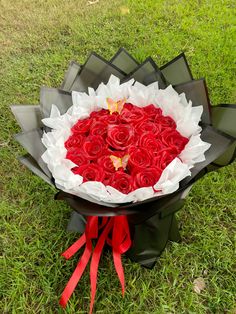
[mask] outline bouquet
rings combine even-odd
[[[218,106],[211,109],[204,79],[194,81],[183,53],[159,69],[151,58],[146,59],[140,66],[122,47],[109,63],[93,53],[82,67],[73,61],[67,72],[61,89],[41,88],[40,106],[12,106],[13,112],[24,131],[15,137],[30,152],[19,160],[48,183],[55,185],[58,191],[56,199],[65,199],[75,211],[72,216],[69,228],[85,233],[62,255],[67,259],[71,257],[85,244],[85,250],[61,297],[60,304],[65,306],[91,258],[90,270],[91,288],[90,314],[92,311],[95,298],[98,266],[103,247],[106,243],[112,248],[114,264],[124,294],[125,288],[124,274],[120,255],[125,253],[133,260],[151,269],[169,239],[177,242],[180,238],[174,213],[183,206],[184,200],[194,182],[208,171],[216,169],[233,161],[235,157],[235,129],[232,117],[235,116],[235,106]],[[93,249],[93,239],[98,239]]]

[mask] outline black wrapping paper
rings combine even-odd
[[[29,131],[35,129],[42,128],[43,125],[41,119],[42,121],[42,116],[41,112],[40,107],[39,105],[13,105],[12,104],[11,109],[15,117],[23,132]]]
[[[61,85],[61,89],[66,91],[70,91],[72,90],[72,86],[77,76],[81,69],[81,65],[75,62],[76,61],[71,61],[71,62],[67,71],[66,72],[64,79],[64,80]]]
[[[182,53],[169,62],[161,67],[160,69],[167,82],[170,84],[175,85],[187,82],[193,80],[193,77],[191,71],[184,53]]]
[[[114,65],[122,71],[127,75],[134,71],[139,65],[139,64],[124,48],[120,48],[110,61],[112,65]]]
[[[154,82],[158,82],[159,86],[159,88],[165,88],[166,86],[166,81],[162,73],[151,57],[148,57],[143,63],[139,65],[128,75],[121,81],[123,82],[127,81],[133,78],[134,80],[139,82],[145,85],[148,85]]]
[[[87,92],[89,86],[96,89],[101,82],[107,83],[109,79],[111,74],[112,74],[121,79],[125,78],[125,73],[114,65],[96,54],[97,53],[92,53],[85,63],[82,67],[81,70],[76,77],[70,89],[81,92]]]

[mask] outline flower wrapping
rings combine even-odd
[[[191,101],[187,102],[184,94],[178,95],[170,84],[166,89],[160,90],[157,82],[146,86],[134,81],[133,79],[121,84],[118,78],[111,76],[107,84],[101,83],[96,90],[89,88],[89,95],[83,92],[72,92],[72,105],[65,114],[61,115],[56,105],[52,105],[50,117],[42,120],[47,127],[52,128],[51,132],[44,133],[42,140],[44,145],[47,149],[42,157],[52,174],[56,185],[59,189],[71,194],[97,202],[101,201],[114,204],[142,201],[151,197],[158,196],[173,192],[178,189],[180,181],[190,174],[190,170],[196,162],[205,161],[204,152],[211,146],[200,139],[201,128],[198,124],[203,110],[202,106],[192,107]],[[112,177],[105,186],[101,179],[104,171],[99,172],[103,165],[95,163],[96,158],[113,156],[118,158],[120,154],[128,158],[128,167],[145,168],[137,173],[142,175],[148,166],[154,172],[158,172],[162,175],[157,176],[153,186],[141,186],[135,190],[129,186],[126,194],[110,185],[117,180],[118,172],[116,172],[116,177],[110,172],[106,175]],[[108,109],[109,105],[107,98],[117,102],[126,98],[126,103],[120,114],[116,111],[110,115]],[[90,179],[83,183],[83,170],[97,171],[94,180]],[[156,158],[163,159],[164,153],[169,159],[173,156],[172,162],[162,161],[161,165],[151,160]],[[156,150],[150,145],[148,145],[141,135],[145,135],[153,139]],[[102,127],[105,131],[102,136],[97,134]],[[150,116],[150,109],[154,111],[153,122]],[[102,123],[101,114],[106,122],[110,119],[108,123]],[[117,140],[118,136],[123,136],[122,140]],[[177,125],[171,129],[171,123]],[[88,160],[90,164],[90,170],[87,165]],[[177,152],[170,152],[171,148]],[[96,114],[92,119],[92,113]],[[67,150],[65,144],[69,145]],[[75,144],[70,142],[75,140]],[[161,110],[162,114],[157,110]],[[159,130],[154,130],[163,127]]]
[[[183,205],[186,197],[194,182],[209,171],[215,170],[232,162],[236,155],[235,105],[219,105],[214,107],[210,105],[205,79],[194,80],[184,54],[181,54],[160,68],[155,63],[149,56],[141,65],[122,47],[109,62],[93,53],[82,67],[74,61],[70,65],[60,89],[42,87],[40,95],[40,105],[13,105],[12,110],[23,131],[15,136],[29,153],[20,158],[21,162],[48,183],[54,185],[59,189],[55,199],[65,199],[74,210],[67,229],[84,232],[83,236],[62,255],[68,259],[85,244],[85,250],[62,296],[61,305],[65,305],[79,280],[90,257],[91,295],[90,313],[92,310],[96,291],[97,269],[103,246],[107,243],[112,248],[114,264],[124,293],[124,276],[121,260],[121,254],[125,253],[133,260],[146,267],[151,268],[169,240],[176,241],[180,240],[175,214]],[[142,110],[152,104],[156,109],[160,109],[163,116],[173,120],[180,135],[187,138],[187,142],[181,151],[161,169],[160,177],[156,176],[153,185],[140,187],[137,182],[128,193],[123,193],[118,189],[100,178],[100,181],[85,181],[80,171],[85,168],[72,161],[73,157],[67,155],[69,151],[66,147],[72,135],[71,131],[78,121],[83,121],[89,118],[91,114],[111,109],[114,103],[117,109],[122,98]],[[122,164],[116,169],[124,173],[129,171],[136,183],[136,175],[132,174],[130,162],[132,166],[132,148],[120,146],[119,151],[125,151],[125,155],[107,154],[117,158],[113,163],[114,169],[117,161]],[[92,239],[99,238],[93,250]],[[128,155],[128,161],[121,159]],[[137,147],[138,140],[132,144]],[[111,116],[118,114],[111,111]],[[109,105],[108,97],[112,101]],[[101,130],[97,127],[96,132]]]

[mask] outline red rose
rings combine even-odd
[[[121,124],[119,125],[112,125],[108,126],[107,138],[106,141],[113,149],[120,150],[124,150],[133,142],[134,136],[134,128],[128,125]]]
[[[113,174],[114,173],[108,172],[105,171],[104,173],[104,177],[102,182],[105,186],[110,185],[111,187],[110,181],[111,183],[111,178]]]
[[[87,133],[89,132],[91,123],[93,121],[89,118],[85,118],[87,119],[79,120],[78,121],[72,128],[71,127],[72,132],[76,134]]]
[[[124,123],[131,123],[135,122],[135,123],[143,121],[148,119],[148,116],[143,109],[135,106],[134,106],[129,110],[128,108],[130,107],[125,106],[127,107],[124,107],[120,114],[120,121]]]
[[[79,166],[89,164],[90,162],[88,158],[86,157],[84,151],[80,148],[76,147],[72,147],[68,149],[66,156],[66,158],[70,160]]]
[[[98,117],[98,121],[102,121],[107,124],[118,124],[119,122],[120,116],[118,112],[113,112],[111,115],[108,110],[108,115],[103,115],[100,117]]]
[[[158,155],[154,157],[154,164],[161,169],[164,170],[172,161],[174,159],[178,156],[178,154],[177,150],[173,147],[174,148],[167,148],[161,151]]]
[[[133,104],[129,103],[125,103],[123,107],[123,109],[126,108],[124,109],[132,110],[134,106]]]
[[[156,116],[155,120],[154,121],[159,131],[160,132],[167,128],[177,129],[176,128],[176,124],[175,122],[171,117],[167,116]]]
[[[102,155],[104,150],[106,149],[106,146],[104,141],[102,137],[97,135],[98,136],[89,135],[85,140],[83,144],[83,149],[87,158],[90,159],[96,159]]]
[[[115,172],[115,169],[113,164],[109,155],[103,155],[105,156],[101,156],[97,161],[97,163],[102,169],[103,167],[104,171],[112,173],[113,172]]]
[[[72,171],[75,173],[73,174],[78,174],[82,176],[83,178],[83,182],[90,181],[102,181],[104,177],[104,172],[102,168],[98,165],[94,164],[88,164],[90,165],[85,165],[78,167],[73,168]]]
[[[162,111],[161,109],[156,107],[152,104],[149,105],[144,107],[143,108],[143,109],[148,116],[151,121],[154,121],[154,119],[160,116],[162,116]]]
[[[104,109],[100,109],[102,110],[96,111],[91,112],[90,117],[92,120],[97,120],[101,118],[101,117],[108,116],[110,114],[108,110]]]
[[[161,175],[162,171],[160,168],[156,167],[150,167],[139,172],[135,173],[134,178],[134,187],[135,189],[139,188],[144,187],[154,186],[159,179]]]
[[[179,153],[183,150],[185,146],[188,142],[189,141],[188,138],[185,137],[180,134],[177,130],[167,129],[160,134],[160,138],[163,143],[169,148],[174,147],[177,151]]]
[[[74,134],[70,136],[64,144],[65,148],[68,149],[71,147],[81,147],[81,146],[83,143],[85,139],[85,136],[82,134]]]
[[[138,135],[150,133],[156,134],[158,131],[158,129],[155,123],[151,121],[147,121],[149,120],[145,121],[135,124],[134,129],[135,127],[135,131]]]
[[[116,171],[110,178],[110,181],[107,182],[107,185],[109,185],[113,187],[121,192],[125,194],[127,194],[133,190],[133,177],[128,174],[124,172],[120,171]]]
[[[128,150],[129,155],[128,166],[132,173],[133,170],[136,171],[149,167],[152,163],[153,156],[151,154],[147,149],[143,148],[137,148],[133,146]]]
[[[138,145],[141,147],[145,148],[150,152],[151,152],[155,155],[159,153],[162,149],[166,148],[166,146],[160,140],[156,139],[154,135],[152,134],[144,134],[139,137]]]
[[[90,129],[90,134],[93,135],[99,135],[103,137],[106,137],[107,131],[107,123],[106,123],[103,121],[97,120],[96,122],[96,120],[91,124]]]

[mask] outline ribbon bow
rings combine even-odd
[[[105,244],[106,243],[112,247],[114,265],[122,288],[122,295],[124,295],[125,289],[125,278],[121,258],[121,254],[125,253],[131,246],[131,241],[128,222],[126,216],[104,217],[103,216],[100,222],[98,216],[88,216],[85,231],[81,237],[62,254],[66,259],[70,258],[85,244],[85,250],[63,292],[59,303],[64,308],[77,285],[88,263],[91,256],[90,273],[91,292],[90,307],[90,314],[92,313],[96,292],[98,267],[102,251]],[[98,239],[93,251],[92,239]]]

